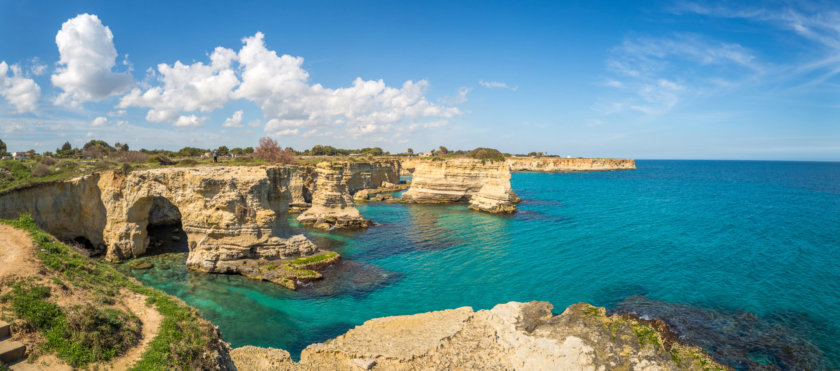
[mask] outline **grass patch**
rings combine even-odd
[[[642,324],[633,324],[633,330],[639,341],[639,343],[643,346],[647,344],[655,345],[659,345],[659,342],[657,334],[655,330],[649,326]]]
[[[73,307],[67,312],[57,305],[46,300],[50,295],[49,288],[25,281],[19,281],[12,284],[12,292],[1,299],[10,302],[13,312],[19,317],[25,320],[46,337],[47,342],[42,345],[44,349],[55,353],[74,367],[83,367],[93,362],[110,360],[122,353],[138,342],[140,337],[140,321],[134,316],[117,309],[99,309],[91,305],[83,307]]]
[[[22,215],[18,220],[0,220],[1,222],[26,231],[39,248],[37,254],[45,266],[75,287],[91,291],[94,296],[102,298],[117,297],[122,289],[146,296],[148,305],[154,305],[163,318],[158,334],[152,341],[140,360],[135,365],[133,370],[190,369],[212,369],[218,367],[211,353],[218,339],[215,328],[207,322],[203,321],[196,310],[157,290],[145,287],[130,279],[107,264],[86,258],[74,252],[38,227],[30,215]],[[49,292],[36,288],[30,292],[22,294],[20,305],[24,308],[35,306],[42,306],[35,312],[52,314],[50,315],[27,314],[35,321],[57,327],[55,318],[64,316],[64,322],[69,322],[69,317],[59,308],[43,299]],[[112,313],[104,313],[98,324],[105,326],[112,319],[119,319],[119,315]],[[76,342],[89,341],[80,334],[75,339]],[[65,331],[73,331],[73,327],[69,329],[65,325]],[[47,335],[49,344],[51,336]]]
[[[323,261],[334,258],[338,256],[338,254],[334,252],[328,252],[328,253],[316,255],[308,257],[300,258],[292,260],[287,263],[290,265],[306,265]]]
[[[320,274],[316,272],[311,270],[301,269],[297,269],[289,267],[285,267],[284,269],[291,272],[295,274],[295,276],[299,278],[310,277],[316,277],[320,275]]]
[[[592,306],[590,306],[584,310],[584,313],[588,316],[590,316],[595,317],[600,315],[600,311],[598,307]]]

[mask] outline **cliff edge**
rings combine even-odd
[[[552,305],[546,302],[512,303],[496,305],[492,310],[473,311],[470,307],[411,315],[372,319],[334,339],[308,346],[301,354],[300,362],[294,362],[287,351],[248,346],[232,350],[231,356],[240,371],[272,369],[279,370],[357,370],[361,369],[384,370],[425,370],[448,369],[517,370],[726,370],[724,366],[717,364],[700,349],[683,345],[669,335],[663,323],[639,320],[628,316],[607,316],[604,309],[581,303],[570,306],[560,315],[552,315]]]
[[[411,185],[402,197],[402,201],[417,203],[436,203],[469,202],[472,209],[495,213],[511,213],[516,211],[515,203],[520,201],[511,188],[510,181],[511,176],[508,165],[502,161],[497,162],[462,158],[441,160],[425,161],[416,164],[413,174]]]

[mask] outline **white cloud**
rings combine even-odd
[[[31,60],[30,72],[34,75],[36,76],[40,76],[44,74],[47,70],[47,66],[41,63],[40,64],[40,59],[37,57],[33,57]]]
[[[239,110],[235,112],[234,113],[234,114],[223,123],[223,127],[243,127],[243,124],[242,124],[244,112],[243,110]]]
[[[511,87],[507,84],[502,82],[494,81],[489,81],[481,80],[480,79],[479,84],[480,85],[487,88],[500,88],[509,89],[513,91],[517,91],[519,87]]]
[[[60,55],[59,66],[51,78],[52,83],[64,91],[55,99],[55,104],[65,104],[76,106],[87,101],[96,101],[120,93],[129,87],[132,81],[130,74],[113,72],[117,53],[113,43],[113,35],[108,27],[103,25],[97,15],[81,14],[63,23],[61,30],[56,34],[56,42]]]
[[[614,102],[602,105],[600,110],[604,115],[630,110],[650,115],[659,115],[668,112],[687,97],[706,94],[723,89],[731,89],[755,80],[766,72],[767,67],[761,64],[750,50],[738,44],[715,41],[696,34],[676,34],[656,37],[645,36],[626,39],[621,45],[611,50],[606,66],[613,76],[607,79],[605,86],[610,87]]]
[[[439,101],[444,104],[453,105],[462,104],[468,101],[467,95],[472,91],[472,88],[462,87],[458,89],[456,96],[452,97],[445,97],[440,99]]]
[[[188,116],[179,116],[173,124],[177,127],[196,127],[200,126],[203,122],[207,120],[207,117],[199,117],[195,115],[190,115]]]
[[[101,116],[96,118],[92,121],[91,125],[95,127],[99,127],[108,125],[108,121],[107,117]]]
[[[285,132],[287,136],[293,128],[326,128],[342,126],[353,136],[388,130],[395,125],[404,125],[420,119],[449,118],[461,114],[460,109],[430,102],[424,95],[429,83],[423,80],[417,82],[407,81],[398,88],[388,86],[381,80],[363,80],[357,77],[349,87],[332,89],[308,82],[309,74],[302,68],[303,58],[279,54],[266,48],[263,33],[259,33],[243,39],[243,45],[238,52],[218,46],[210,56],[210,65],[199,62],[187,66],[176,60],[174,65],[161,64],[149,74],[143,88],[136,88],[121,98],[117,108],[140,107],[149,108],[145,120],[152,122],[174,122],[184,124],[184,114],[192,112],[209,112],[222,107],[231,99],[246,99],[259,105],[265,118],[269,120],[264,128],[268,132]],[[222,124],[227,127],[242,127],[242,116],[239,111]],[[458,99],[465,100],[469,90],[462,90]],[[259,125],[260,121],[251,121],[248,126]]]
[[[677,13],[694,13],[708,16],[724,18],[737,18],[774,25],[778,28],[790,31],[814,43],[803,44],[809,53],[803,53],[811,58],[803,61],[797,61],[792,71],[781,74],[789,78],[803,74],[816,73],[815,77],[811,83],[820,84],[840,74],[840,11],[805,2],[783,2],[763,4],[759,7],[753,7],[750,2],[744,2],[744,6],[737,3],[712,6],[689,2],[682,2],[676,8]]]
[[[129,125],[129,122],[125,120],[118,120],[116,124],[118,126],[124,126]]]
[[[13,65],[9,66],[4,60],[0,64],[0,96],[3,96],[9,103],[15,107],[16,112],[20,113],[29,112],[34,112],[37,108],[37,103],[40,98],[41,91],[39,86],[31,79],[24,77],[21,68],[17,65]],[[7,75],[10,70],[12,72],[11,76]]]
[[[292,127],[329,127],[343,125],[353,135],[387,130],[393,125],[409,120],[428,117],[451,117],[462,113],[457,108],[438,105],[428,101],[424,95],[429,83],[423,80],[417,82],[407,81],[399,88],[389,87],[381,80],[374,81],[357,78],[349,88],[328,89],[319,84],[308,85],[309,74],[302,68],[303,58],[286,55],[278,56],[276,52],[265,48],[264,34],[258,33],[243,40],[245,44],[238,53],[239,61],[242,71],[242,83],[234,93],[234,97],[248,99],[260,105],[265,116],[274,119],[273,126]]]
[[[236,54],[233,50],[217,47],[210,56],[211,62],[208,66],[199,61],[188,66],[177,60],[172,66],[165,64],[159,64],[157,69],[162,86],[151,87],[144,91],[135,87],[130,93],[122,97],[118,105],[119,108],[138,107],[150,108],[146,117],[148,121],[155,122],[173,121],[182,111],[192,111],[209,112],[222,107],[229,101],[232,89],[240,83],[230,65],[236,58]]]

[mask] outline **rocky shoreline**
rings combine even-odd
[[[476,311],[469,307],[410,315],[372,319],[336,338],[309,346],[301,352],[300,361],[295,362],[285,350],[250,346],[232,349],[231,357],[239,370],[390,370],[476,369],[489,370],[610,370],[616,369],[639,370],[724,370],[729,369],[711,359],[703,350],[683,344],[668,331],[667,325],[658,321],[646,321],[627,315],[607,315],[605,309],[581,303],[570,306],[559,315],[552,314],[553,306],[548,302],[511,303],[497,305],[493,309]]]

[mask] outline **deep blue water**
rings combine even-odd
[[[158,262],[154,270],[132,273],[142,281],[181,298],[221,328],[224,338],[236,347],[248,344],[284,348],[296,356],[307,344],[327,340],[371,318],[468,306],[482,310],[507,301],[545,300],[555,304],[555,312],[581,301],[651,317],[664,317],[686,340],[705,347],[736,368],[749,368],[755,362],[786,368],[840,368],[840,251],[840,163],[708,161],[638,161],[634,171],[559,174],[515,173],[511,185],[523,200],[514,216],[496,216],[467,210],[466,205],[410,205],[373,203],[358,206],[362,214],[379,224],[362,233],[307,233],[320,247],[340,252],[347,262],[328,272],[326,281],[296,292],[239,277],[186,272],[183,253],[146,258]]]

